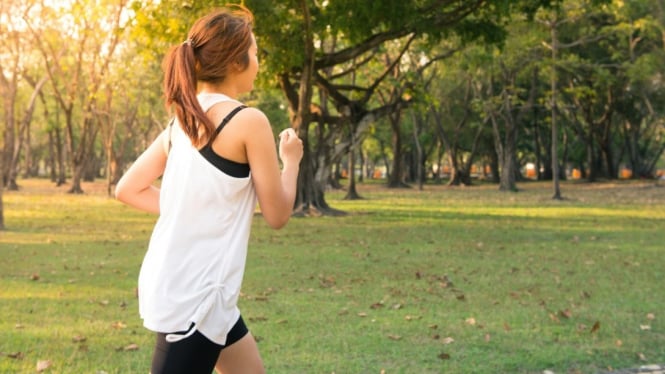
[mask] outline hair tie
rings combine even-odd
[[[188,45],[192,46],[190,45],[192,45],[192,39],[190,38],[191,39],[187,39],[182,43]]]

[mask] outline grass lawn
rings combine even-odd
[[[342,217],[295,218],[283,229],[275,232],[256,216],[240,308],[256,338],[268,373],[543,373],[588,373],[665,362],[665,187],[649,182],[619,182],[599,184],[562,183],[563,201],[552,201],[550,184],[535,182],[518,185],[520,192],[506,193],[485,185],[463,188],[426,186],[424,192],[413,189],[389,190],[377,185],[359,185],[363,200],[343,201],[344,191],[330,191],[326,196],[329,204],[350,214]],[[148,373],[154,335],[143,328],[138,316],[136,290],[138,272],[155,217],[132,210],[107,197],[101,184],[84,184],[85,195],[73,196],[43,180],[22,180],[20,192],[4,191],[5,230],[0,236],[0,373],[52,373]]]

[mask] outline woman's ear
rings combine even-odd
[[[239,73],[243,72],[244,71],[243,64],[239,61],[234,61],[232,65],[234,72]]]

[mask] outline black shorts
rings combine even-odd
[[[156,344],[152,359],[151,374],[190,374],[201,373],[210,374],[213,370],[218,359],[220,353],[224,348],[232,345],[245,336],[249,332],[241,316],[229,332],[225,345],[220,345],[213,342],[207,338],[197,330],[190,336],[179,341],[173,343],[166,341],[166,333],[157,333]]]

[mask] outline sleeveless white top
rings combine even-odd
[[[237,178],[227,175],[204,158],[192,144],[176,120],[171,132],[171,146],[160,190],[160,215],[155,225],[139,276],[139,311],[145,327],[156,332],[167,333],[167,341],[177,341],[187,337],[197,330],[215,343],[224,345],[228,333],[240,316],[237,303],[244,272],[250,228],[256,202],[256,197],[251,177]],[[233,100],[221,94],[198,95],[204,112],[218,102]],[[186,330],[187,334],[173,334]]]

